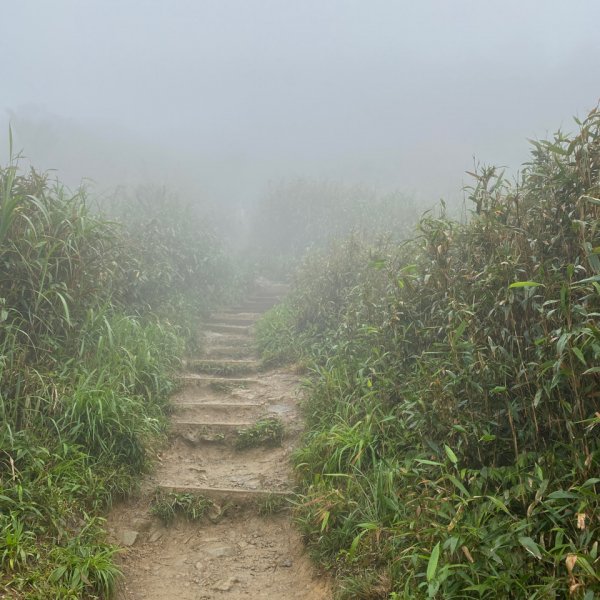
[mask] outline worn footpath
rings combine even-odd
[[[115,508],[109,517],[109,532],[124,549],[119,563],[124,574],[117,595],[118,600],[151,600],[268,599],[325,600],[331,597],[326,580],[318,575],[305,553],[299,533],[294,529],[285,499],[293,487],[289,457],[301,429],[297,405],[297,377],[285,369],[259,373],[252,342],[253,324],[263,311],[271,307],[285,290],[282,285],[264,284],[256,294],[234,310],[215,315],[207,326],[204,354],[187,361],[181,391],[172,398],[174,413],[168,447],[158,456],[156,470],[144,481],[140,494]],[[199,495],[210,502],[206,516],[198,523],[180,517],[167,527],[150,512],[155,495],[171,492]],[[272,416],[285,423],[282,445],[237,449],[238,431],[250,428],[257,421]]]

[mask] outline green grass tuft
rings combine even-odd
[[[151,510],[152,514],[160,518],[165,525],[171,524],[177,516],[183,516],[192,521],[198,521],[202,519],[208,510],[213,504],[210,500],[201,495],[197,495],[188,493],[167,492],[158,491],[155,495]]]
[[[267,417],[259,420],[250,427],[238,431],[235,447],[239,450],[261,446],[276,446],[281,445],[284,435],[284,426],[282,421],[276,417]]]

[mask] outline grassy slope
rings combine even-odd
[[[83,192],[72,194],[37,173],[21,174],[13,164],[0,172],[0,595],[36,599],[109,597],[117,574],[112,558],[116,549],[106,542],[101,515],[114,497],[132,490],[140,473],[148,466],[149,448],[160,439],[164,428],[163,412],[185,344],[194,328],[194,317],[231,289],[221,274],[229,268],[213,235],[173,208],[169,220],[146,208],[129,231],[90,212]]]
[[[300,269],[289,301],[266,316],[259,331],[261,347],[269,360],[301,358],[313,367],[306,408],[309,431],[295,459],[305,496],[297,515],[315,558],[337,573],[339,598],[593,598],[600,593],[598,543],[600,528],[600,447],[597,428],[600,421],[600,331],[597,326],[600,306],[600,113],[593,110],[576,135],[533,144],[532,158],[518,186],[506,183],[494,168],[479,171],[471,195],[476,210],[466,225],[432,214],[421,219],[416,238],[404,244],[370,247],[353,238],[326,252],[314,253]]]

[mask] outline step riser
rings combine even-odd
[[[207,350],[211,350],[214,348],[235,348],[250,351],[255,349],[253,344],[247,335],[239,335],[219,334],[219,336],[208,336],[203,339],[203,345]]]
[[[183,410],[190,410],[199,409],[209,411],[220,411],[225,413],[230,412],[264,409],[268,407],[267,403],[262,403],[250,401],[246,402],[239,402],[235,401],[229,402],[216,402],[211,399],[200,399],[197,401],[184,401],[171,403],[171,407],[176,411]]]
[[[232,362],[222,361],[196,360],[198,361],[189,361],[185,364],[187,370],[195,373],[219,376],[241,376],[256,373],[259,367],[258,363],[251,361],[246,362],[248,363],[231,361]]]
[[[253,318],[236,318],[235,316],[221,315],[213,315],[212,318],[215,322],[226,325],[237,326],[251,326],[255,324],[259,317]]]
[[[205,325],[206,331],[210,332],[219,333],[223,333],[234,334],[238,336],[249,336],[250,332],[250,327],[246,326],[231,325],[227,324],[213,323],[209,323]]]
[[[256,422],[264,413],[264,408],[260,406],[250,405],[248,406],[224,407],[217,408],[213,406],[197,404],[197,405],[178,406],[175,411],[176,421],[194,422],[195,421],[223,423],[229,421],[229,414],[235,410],[236,421],[242,420]]]
[[[221,506],[228,503],[232,503],[238,505],[244,505],[267,500],[273,497],[282,497],[280,498],[292,497],[293,492],[286,490],[248,490],[241,488],[211,488],[199,486],[181,486],[164,484],[158,487],[166,492],[188,493],[202,496],[212,501]]]
[[[255,355],[254,349],[246,349],[238,347],[224,346],[214,347],[207,348],[205,352],[206,356],[225,360],[248,359],[252,359]]]
[[[172,421],[171,430],[171,435],[179,437],[192,446],[200,445],[206,443],[217,443],[231,445],[235,444],[238,437],[238,431],[249,426],[245,423],[179,423],[176,421]]]
[[[257,379],[229,377],[193,375],[184,375],[179,377],[180,383],[187,388],[212,389],[232,389],[247,388],[255,386],[261,382]]]
[[[261,305],[253,307],[256,311],[261,313],[261,315],[265,313],[272,309],[277,304],[270,304],[268,305]]]

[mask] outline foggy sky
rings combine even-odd
[[[541,138],[560,127],[572,130],[572,115],[583,116],[600,98],[600,2],[596,0],[419,0],[0,0],[3,24],[0,38],[3,66],[0,100],[1,155],[6,160],[7,120],[12,119],[17,144],[37,166],[56,169],[71,182],[89,176],[103,186],[148,179],[211,196],[219,201],[252,199],[274,181],[301,176],[356,182],[413,192],[427,204],[441,197],[457,197],[475,156],[482,161],[517,168],[529,153],[526,138]]]

